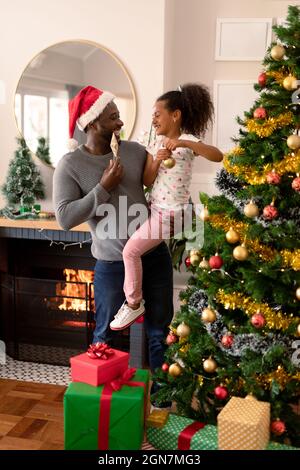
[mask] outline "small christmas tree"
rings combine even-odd
[[[222,194],[211,198],[202,193],[201,200],[206,207],[201,216],[205,223],[205,239],[204,246],[191,252],[185,263],[193,273],[186,291],[181,294],[182,306],[172,322],[167,341],[166,360],[156,377],[161,386],[157,399],[176,401],[179,413],[209,423],[216,423],[217,414],[232,396],[244,397],[250,394],[271,404],[271,440],[289,440],[295,445],[300,445],[300,417],[297,411],[300,393],[300,247],[300,137],[297,132],[300,126],[299,103],[297,96],[297,82],[300,78],[300,7],[290,6],[286,25],[273,27],[281,43],[271,44],[264,61],[264,70],[259,76],[255,88],[260,95],[251,109],[239,121],[241,126],[239,138],[235,139],[237,146],[225,156],[224,167],[217,176],[217,185]]]
[[[39,137],[38,140],[38,146],[36,152],[36,156],[41,160],[46,163],[50,165],[52,165],[52,163],[50,157],[50,153],[49,144],[47,139],[43,137]]]
[[[37,199],[45,199],[44,186],[39,172],[31,157],[30,151],[26,145],[24,138],[17,138],[19,148],[16,150],[14,159],[10,161],[6,182],[2,188],[2,192],[7,200],[9,207],[17,207],[15,206],[25,207],[31,209]]]

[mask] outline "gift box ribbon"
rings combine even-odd
[[[122,387],[124,385],[136,387],[137,386],[143,387],[144,391],[144,411],[146,407],[146,384],[142,382],[130,381],[136,372],[136,368],[130,368],[123,373],[118,379],[116,379],[109,383],[104,384],[104,387],[100,399],[100,409],[98,439],[98,450],[109,450],[109,435],[110,413],[111,401],[112,395],[114,391],[119,391]],[[145,411],[144,416],[145,418]]]
[[[205,424],[201,422],[194,421],[194,422],[184,428],[179,435],[178,440],[178,449],[181,450],[189,450],[190,448],[192,438],[200,429],[204,428]]]
[[[109,347],[106,343],[102,343],[96,342],[98,343],[92,344],[90,345],[87,351],[87,355],[91,358],[93,359],[97,359],[108,360],[114,353],[113,349]]]

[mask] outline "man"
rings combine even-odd
[[[125,141],[119,142],[119,158],[114,159],[110,146],[113,132],[118,136],[123,125],[112,94],[87,86],[79,92],[69,105],[70,119],[70,138],[73,134],[76,124],[87,133],[87,142],[64,156],[54,172],[54,201],[57,219],[64,231],[86,221],[90,227],[92,239],[92,254],[96,259],[94,284],[96,309],[95,317],[96,321],[93,342],[109,342],[112,334],[109,324],[125,299],[123,290],[124,274],[124,267],[122,259],[122,250],[128,238],[127,234],[118,238],[119,228],[125,224],[126,230],[135,217],[119,211],[122,199],[126,198],[128,210],[135,204],[140,204],[143,209],[147,207],[142,182],[143,171],[146,160],[146,151],[139,143]],[[164,343],[168,326],[171,321],[173,313],[172,294],[173,290],[172,265],[168,249],[164,241],[157,248],[143,256],[143,291],[145,302],[145,326],[149,347],[149,359],[151,370],[161,366],[164,359]],[[104,221],[104,208],[114,207],[114,211],[107,211],[106,220],[110,222],[109,217],[113,218],[116,212],[116,221],[111,220],[112,224],[116,222],[116,237],[99,238],[99,224]],[[147,219],[147,210],[141,223]]]

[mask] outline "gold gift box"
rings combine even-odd
[[[146,425],[149,426],[159,428],[164,426],[168,420],[169,415],[169,411],[165,410],[153,410],[148,417],[146,421]]]
[[[253,398],[249,399],[236,397],[232,397],[219,414],[218,417],[218,448],[221,450],[261,450],[265,449],[269,441],[270,435],[270,403],[259,401]]]

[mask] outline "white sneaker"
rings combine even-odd
[[[145,310],[144,305],[144,300],[141,300],[139,308],[135,309],[130,308],[125,301],[119,310],[110,324],[111,330],[122,330],[128,327],[136,321],[140,317],[144,314]]]

